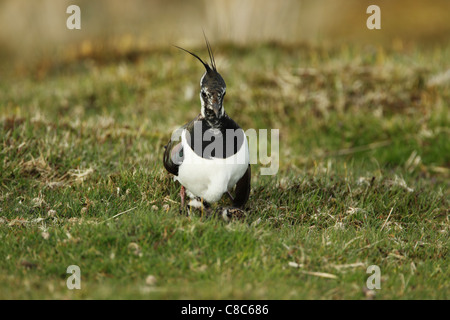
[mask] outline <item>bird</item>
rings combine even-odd
[[[251,167],[249,159],[249,151],[247,139],[244,131],[234,120],[229,117],[224,108],[224,99],[226,92],[226,83],[217,69],[211,45],[205,35],[206,44],[210,62],[206,62],[194,53],[183,48],[175,46],[191,55],[201,62],[205,70],[200,82],[200,98],[201,106],[199,115],[174,132],[170,140],[165,147],[163,161],[165,169],[181,184],[180,196],[181,200],[181,210],[185,205],[185,195],[189,196],[190,200],[188,204],[189,208],[201,208],[203,214],[203,209],[220,200],[224,194],[228,195],[232,202],[232,207],[220,212],[238,212],[244,208],[249,198],[251,185]]]

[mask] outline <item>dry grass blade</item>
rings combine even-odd
[[[116,218],[135,209],[138,207],[134,207],[132,208],[117,214],[112,217],[109,218],[103,221],[103,222],[107,222],[108,221]]]
[[[337,265],[333,265],[333,269],[334,268],[338,270],[344,269],[351,268],[365,267],[365,264],[361,262],[355,262],[357,263],[345,264]]]
[[[392,213],[394,207],[392,207],[387,218],[384,223],[380,231],[382,231],[387,223]]]
[[[331,279],[336,279],[339,278],[335,275],[328,273],[318,272],[306,271],[302,271],[302,270],[299,272],[309,275],[319,277]]]

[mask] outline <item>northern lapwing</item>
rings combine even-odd
[[[174,133],[169,143],[165,146],[164,159],[164,165],[168,172],[174,175],[176,180],[181,183],[181,207],[184,208],[186,193],[191,199],[189,203],[189,207],[207,207],[212,203],[219,201],[225,193],[232,199],[233,207],[224,210],[222,215],[229,215],[237,212],[236,208],[243,208],[249,198],[251,178],[251,169],[249,161],[249,153],[246,135],[239,125],[228,116],[224,109],[223,103],[226,92],[226,85],[224,80],[217,70],[212,50],[209,42],[205,37],[210,63],[205,62],[197,55],[185,49],[177,47],[193,56],[201,62],[206,70],[200,81],[200,90],[201,112],[195,119],[186,124]]]

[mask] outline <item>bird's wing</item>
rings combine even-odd
[[[169,173],[176,175],[178,175],[178,169],[182,162],[184,158],[184,154],[183,147],[181,141],[177,140],[173,140],[171,139],[165,147],[163,162],[164,166]],[[193,124],[193,123],[199,119],[201,115],[198,115],[195,119],[181,127],[179,130],[189,129]]]
[[[237,183],[236,185],[235,192],[235,196],[233,200],[233,206],[238,207],[236,208],[241,208],[245,205],[249,198],[250,193],[251,177],[251,168],[250,163],[247,170],[245,173]]]
[[[163,159],[164,166],[169,173],[176,175],[178,175],[178,169],[183,160],[183,148],[181,142],[171,141],[165,146],[164,158]]]

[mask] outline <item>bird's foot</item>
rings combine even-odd
[[[188,215],[189,215],[195,211],[196,209],[200,211],[202,217],[205,216],[209,215],[211,211],[211,207],[210,204],[205,201],[201,198],[200,197],[196,197],[196,198],[190,200],[188,204],[187,205],[188,211]]]

